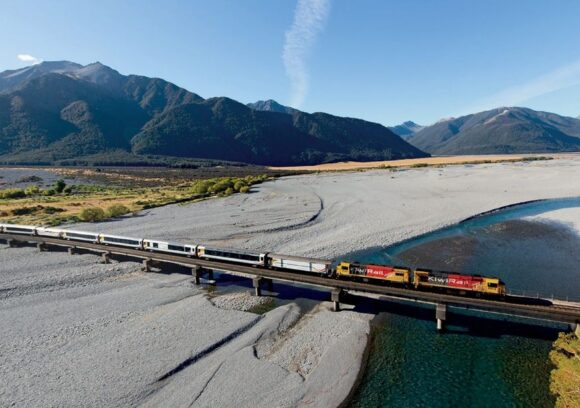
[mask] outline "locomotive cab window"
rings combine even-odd
[[[496,288],[498,287],[497,283],[488,283],[488,287],[492,288]]]

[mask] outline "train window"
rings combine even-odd
[[[96,239],[96,236],[84,234],[74,233],[66,232],[66,236],[70,238],[81,238],[92,239]]]
[[[158,243],[153,243],[153,247],[156,248],[158,248]]]
[[[185,248],[183,246],[169,245],[168,244],[168,249],[171,250],[176,251],[185,252]]]
[[[493,288],[497,288],[498,284],[497,286],[497,283],[488,283],[488,287]]]
[[[400,277],[405,275],[404,274],[404,273],[397,272],[395,275]]]

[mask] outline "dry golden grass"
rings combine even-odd
[[[557,396],[556,405],[557,408],[575,408],[580,407],[580,341],[574,333],[565,334],[561,333],[559,338],[555,343],[554,348],[550,354],[550,358],[556,367],[551,374],[551,381],[550,390]]]
[[[342,171],[379,168],[392,167],[433,166],[442,165],[449,165],[470,163],[472,164],[493,162],[520,161],[532,157],[544,157],[557,158],[565,155],[539,155],[528,154],[524,155],[473,155],[459,156],[437,157],[385,161],[363,162],[347,162],[331,163],[308,166],[270,167],[273,170],[298,171]]]

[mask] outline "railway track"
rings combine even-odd
[[[273,270],[225,262],[213,261],[191,257],[107,245],[85,242],[71,241],[64,239],[39,236],[8,234],[0,234],[0,239],[9,242],[23,242],[40,244],[42,246],[56,246],[83,249],[99,253],[127,256],[144,260],[179,265],[190,268],[200,268],[255,277],[316,286],[332,291],[334,301],[339,302],[341,292],[354,292],[358,295],[367,295],[382,296],[403,301],[427,303],[469,309],[572,324],[580,324],[580,303],[556,304],[551,299],[535,298],[528,298],[517,296],[506,296],[504,300],[467,297],[443,293],[420,291],[412,289],[336,279],[291,272]],[[445,319],[444,312],[439,316]]]

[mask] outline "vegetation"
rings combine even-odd
[[[147,209],[175,203],[183,203],[215,197],[223,197],[238,193],[249,193],[252,186],[272,178],[266,174],[257,175],[252,174],[241,177],[217,177],[191,180],[186,177],[153,177],[147,172],[147,181],[143,183],[143,177],[124,174],[116,174],[126,185],[111,185],[107,186],[90,184],[68,185],[62,180],[58,180],[51,187],[43,189],[35,185],[24,189],[12,189],[0,190],[0,222],[7,222],[56,226],[63,223],[80,221],[95,222],[117,217]],[[155,183],[155,187],[148,186]]]
[[[83,209],[80,213],[79,217],[82,221],[89,222],[94,222],[101,221],[105,219],[105,211],[102,209],[98,207],[90,207]]]
[[[112,218],[116,218],[124,215],[129,213],[131,211],[125,205],[117,204],[116,204],[109,207],[108,208],[106,212],[107,216]]]
[[[556,408],[573,408],[580,406],[580,339],[573,333],[561,333],[550,354],[550,358],[552,362],[556,367],[551,374],[551,381],[550,388],[551,392],[557,396],[556,404]]]
[[[124,76],[102,66],[107,81],[86,81],[81,77],[55,73],[38,77],[23,83],[16,89],[8,89],[0,94],[0,163],[76,165],[151,165],[196,166],[188,161],[192,158],[271,165],[313,164],[343,160],[379,160],[428,156],[423,152],[410,145],[379,124],[321,113],[312,114],[296,111],[291,114],[256,110],[226,97],[205,99],[163,80],[136,76]]]

